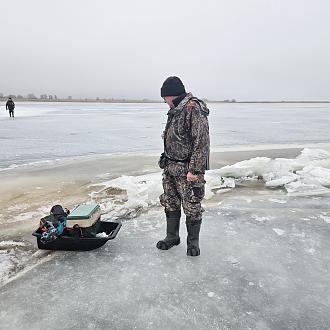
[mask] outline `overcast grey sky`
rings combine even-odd
[[[43,93],[77,97],[149,98],[158,99],[161,83],[168,75],[177,75],[182,78],[188,90],[201,97],[217,99],[235,98],[239,100],[301,99],[330,100],[330,1],[326,0],[181,0],[142,0],[136,1],[122,0],[118,1],[106,0],[0,0],[1,15],[0,24],[1,49],[0,54],[0,92],[26,94],[32,92],[38,96]]]

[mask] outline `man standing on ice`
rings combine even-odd
[[[14,114],[15,104],[11,97],[10,96],[6,103],[6,110],[9,110],[9,113],[10,117],[14,117]]]
[[[164,141],[164,152],[159,161],[159,166],[164,170],[163,175],[163,186],[164,192],[160,197],[160,202],[164,206],[165,210],[167,225],[167,234],[165,239],[161,240],[157,243],[157,248],[163,250],[167,250],[176,245],[180,244],[179,230],[181,213],[181,205],[186,216],[187,238],[187,255],[192,256],[196,256],[200,255],[199,241],[199,236],[202,219],[202,211],[201,202],[204,196],[204,184],[205,186],[204,173],[207,168],[210,143],[209,140],[209,127],[207,118],[209,111],[204,102],[196,98],[190,93],[186,93],[185,88],[181,80],[177,77],[170,77],[166,79],[161,88],[161,96],[171,109],[168,112],[168,118],[163,137]]]

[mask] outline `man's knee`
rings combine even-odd
[[[179,198],[163,193],[159,198],[160,200],[161,205],[164,206],[166,212],[176,211],[181,209],[181,202]]]
[[[203,210],[200,202],[195,203],[197,202],[184,201],[183,204],[183,209],[186,216],[188,218],[193,222],[194,221],[201,221],[202,217],[202,214]]]

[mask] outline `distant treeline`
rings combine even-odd
[[[6,101],[10,97],[16,101],[23,101],[46,102],[88,102],[111,103],[160,103],[164,102],[160,99],[155,100],[149,99],[127,99],[105,98],[98,98],[100,97],[92,98],[73,98],[71,95],[66,98],[59,98],[55,95],[42,94],[38,98],[34,93],[30,93],[25,96],[19,94],[15,95],[13,94],[5,95],[2,93],[0,93],[0,101]],[[330,103],[329,100],[313,100],[305,101],[293,100],[289,100],[257,101],[236,101],[236,99],[214,100],[209,100],[204,98],[203,101],[211,103]]]
[[[52,95],[42,94],[38,97],[32,93],[25,95],[27,96],[13,94],[5,95],[2,93],[0,93],[0,101],[6,100],[10,97],[16,101],[24,101],[47,102],[96,102],[113,103],[120,102],[135,103],[133,102],[148,103],[161,102],[160,100],[140,99],[135,100],[131,99],[125,99],[105,98],[98,98],[100,97],[92,98],[73,98],[71,95],[66,98],[60,98],[56,95]]]
[[[66,98],[60,98],[56,95],[52,95],[42,94],[38,97],[32,93],[27,94],[26,96],[13,94],[5,95],[2,93],[0,93],[0,100],[7,100],[10,96],[13,100],[20,101],[25,101],[48,102],[92,102],[115,103],[121,102],[126,103],[160,103],[164,102],[160,99],[154,100],[143,98],[145,99],[127,99],[105,98],[98,98],[100,97],[92,98],[73,98],[71,95]],[[227,99],[222,101],[215,101],[218,102],[237,102],[233,99],[231,100]],[[209,101],[206,99],[202,99],[206,102]]]

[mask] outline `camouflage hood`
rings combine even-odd
[[[170,109],[167,114],[170,115],[175,115],[173,116],[180,114],[180,113],[184,108],[187,103],[191,100],[195,101],[200,104],[200,109],[204,114],[208,116],[209,114],[209,110],[207,107],[207,106],[204,101],[201,100],[196,97],[194,97],[192,93],[187,93],[187,94],[177,107],[173,108]]]

